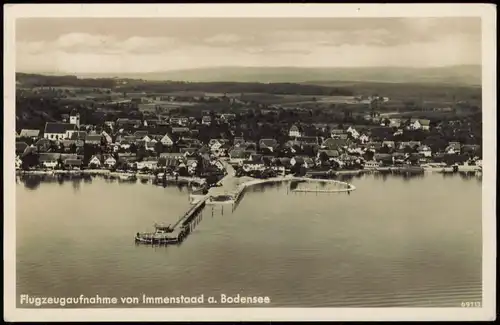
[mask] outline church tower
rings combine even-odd
[[[72,110],[70,114],[70,124],[74,124],[79,130],[80,124],[80,117],[79,113],[75,110]]]

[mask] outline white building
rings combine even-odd
[[[351,125],[347,130],[346,132],[351,134],[351,135],[354,139],[358,139],[360,135],[358,131],[354,128]]]
[[[294,125],[290,128],[289,132],[289,136],[292,137],[301,137],[301,133],[299,127],[295,125]]]
[[[73,133],[77,131],[77,128],[75,124],[67,123],[61,123],[47,122],[45,126],[44,133],[44,138],[51,140],[55,140],[70,139]]]
[[[77,128],[81,127],[80,126],[80,115],[76,110],[72,110],[70,114],[70,124],[76,125]]]

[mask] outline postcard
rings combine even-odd
[[[4,319],[8,321],[168,321],[431,320],[495,320],[496,200],[496,11],[494,5],[472,4],[18,4],[5,6],[4,77]]]

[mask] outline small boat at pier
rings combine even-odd
[[[173,233],[174,229],[170,227],[170,225],[166,226],[157,224],[154,224],[155,230],[154,232],[144,232],[142,233],[138,232],[135,237],[135,243],[152,244],[160,244],[179,243],[179,236],[175,236]]]

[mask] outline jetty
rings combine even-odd
[[[294,189],[290,192],[308,192],[339,193],[344,192],[349,194],[356,189],[354,185],[336,180],[286,176],[277,177],[265,179],[255,179],[250,177],[246,177],[237,178],[233,167],[225,161],[227,174],[221,179],[218,186],[210,188],[206,195],[197,195],[191,199],[192,205],[186,213],[180,216],[176,222],[172,225],[167,226],[155,225],[155,232],[145,233],[137,233],[135,237],[136,243],[151,244],[180,244],[192,231],[194,226],[200,221],[202,211],[207,204],[212,205],[231,204],[234,211],[243,197],[246,190],[250,187],[259,184],[267,184],[287,181],[332,183],[343,187],[336,189]]]

